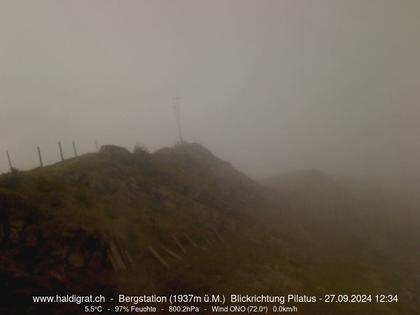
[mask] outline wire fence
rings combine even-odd
[[[65,161],[66,159],[78,157],[79,153],[78,147],[76,141],[73,140],[71,143],[72,150],[71,155],[67,156],[64,155],[62,142],[58,140],[57,148],[59,155],[61,161]],[[8,149],[6,150],[6,156],[8,167],[8,171],[11,172],[22,169],[18,167],[12,157]],[[37,165],[31,168],[42,167],[46,166],[45,161],[41,147],[37,145],[36,149],[37,155]],[[98,152],[100,148],[97,141],[95,139],[94,144],[94,151]],[[60,161],[55,161],[48,164],[49,165],[53,164]],[[88,151],[87,153],[93,151]]]

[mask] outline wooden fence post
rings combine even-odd
[[[58,142],[60,156],[62,161],[64,161],[63,151],[62,148],[61,141]]]
[[[13,171],[13,167],[10,156],[8,151],[6,151],[6,155],[7,155],[8,162],[10,169],[11,173]]]
[[[79,156],[78,155],[76,148],[76,144],[74,140],[72,142],[74,154],[75,157]]]
[[[43,162],[41,152],[39,145],[37,148],[38,154],[39,159],[40,167],[43,167]]]

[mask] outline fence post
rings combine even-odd
[[[58,142],[60,156],[62,161],[64,161],[63,151],[62,148],[61,141]]]
[[[37,148],[38,154],[39,159],[40,167],[43,167],[43,162],[41,152],[39,145]]]
[[[8,162],[10,169],[11,173],[13,171],[13,167],[10,156],[8,151],[6,151],[6,155],[7,155]]]
[[[76,144],[74,140],[72,142],[74,154],[75,157],[79,156],[78,155],[76,148]]]

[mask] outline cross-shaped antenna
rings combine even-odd
[[[181,125],[180,118],[180,107],[181,97],[177,96],[172,98],[172,102],[175,115],[178,129],[179,140],[181,144],[182,143],[184,142],[182,135]]]

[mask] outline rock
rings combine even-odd
[[[130,151],[123,147],[118,146],[114,145],[104,145],[102,146],[101,147],[100,152],[103,153],[115,156],[131,156],[131,155]]]

